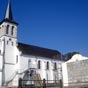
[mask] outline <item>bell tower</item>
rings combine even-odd
[[[16,60],[16,53],[17,39],[17,29],[18,23],[14,21],[12,13],[11,5],[11,1],[9,0],[8,1],[8,2],[5,14],[3,19],[0,23],[0,54],[2,58],[1,60],[2,66],[1,65],[2,71],[2,84],[4,84],[10,80],[10,77],[13,73],[14,75],[15,70]]]
[[[0,37],[5,36],[15,38],[17,38],[17,25],[18,25],[13,19],[12,11],[11,8],[11,4],[10,0],[8,0],[8,4],[6,10],[4,17],[4,18],[0,23]]]

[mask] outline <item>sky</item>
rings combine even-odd
[[[88,0],[11,0],[11,3],[14,20],[19,23],[18,28],[18,42],[20,42],[24,43],[38,46],[52,49],[57,50],[63,54],[67,54],[66,53],[75,51],[80,53],[83,55],[88,56]],[[8,0],[0,0],[0,21],[2,20],[4,16],[7,3]]]

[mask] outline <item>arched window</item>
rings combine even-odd
[[[12,36],[14,31],[14,26],[12,26],[11,33]]]
[[[41,67],[41,61],[39,59],[38,64],[38,69],[42,68]]]
[[[47,62],[46,67],[47,70],[49,70],[49,62]]]
[[[55,61],[54,66],[54,70],[57,70],[57,65]]]
[[[6,30],[6,34],[10,33],[9,32],[9,25],[7,25]]]

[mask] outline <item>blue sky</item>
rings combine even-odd
[[[19,23],[18,30],[18,41],[21,42],[34,45],[43,47],[57,50],[61,52],[63,54],[73,51],[77,51],[86,56],[88,56],[88,0],[11,0],[12,6],[12,10],[14,18],[14,20],[18,22]],[[7,4],[7,0],[0,0],[0,21],[3,17],[5,12],[5,10]]]

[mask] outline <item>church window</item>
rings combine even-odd
[[[12,36],[14,31],[14,26],[12,26],[11,33]]]
[[[13,47],[13,43],[12,41],[12,45]]]
[[[8,42],[7,40],[7,44],[8,46]]]
[[[9,25],[7,25],[6,32],[7,35],[9,32]]]
[[[16,63],[18,63],[18,55],[16,55]]]
[[[49,70],[49,62],[47,62],[46,65],[46,69]]]
[[[41,67],[41,61],[39,59],[38,64],[38,69],[42,68]]]
[[[0,49],[0,53],[1,55],[1,51]]]
[[[31,59],[29,59],[28,62],[28,68],[31,68]]]
[[[55,61],[54,66],[54,70],[57,70],[57,65]]]

